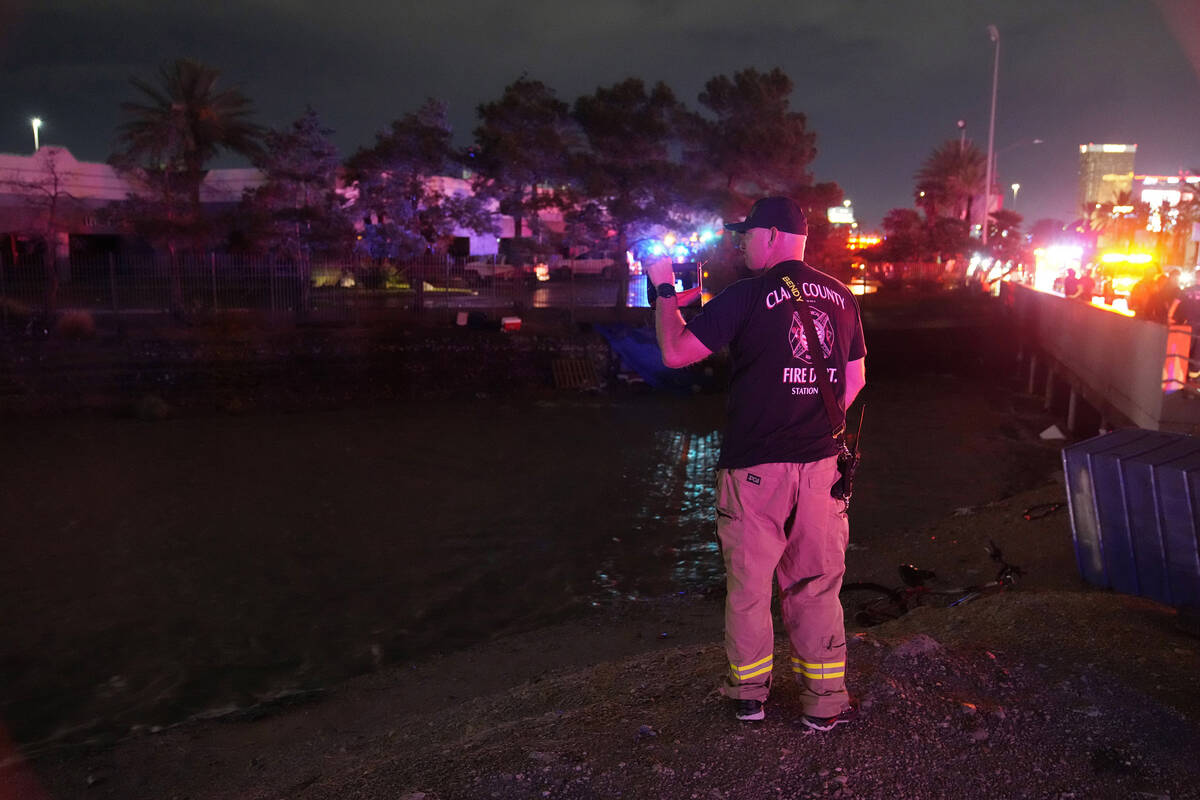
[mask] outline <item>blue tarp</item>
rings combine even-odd
[[[607,325],[596,325],[594,329],[602,335],[628,368],[635,372],[652,387],[682,394],[691,394],[697,378],[690,369],[671,369],[663,365],[661,352],[653,329],[620,324]]]

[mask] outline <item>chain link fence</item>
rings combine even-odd
[[[513,267],[496,258],[431,258],[402,262],[361,259],[295,261],[266,257],[219,255],[166,257],[108,255],[46,264],[40,258],[0,263],[0,315],[6,327],[69,312],[88,312],[97,318],[160,314],[208,315],[247,310],[295,320],[329,318],[356,319],[361,313],[386,309],[469,311],[498,311],[536,308],[615,307],[621,290],[627,292],[626,306],[644,305],[644,277],[632,276],[627,287],[616,278],[576,274],[562,267],[551,273]]]

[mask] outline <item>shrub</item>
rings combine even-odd
[[[55,323],[55,333],[62,338],[73,340],[80,340],[92,338],[96,332],[95,320],[90,312],[79,310],[63,312],[57,319]]]
[[[340,286],[346,271],[342,266],[333,267],[329,266],[312,267],[311,274],[312,286],[317,288],[326,287],[335,287]]]
[[[137,418],[146,421],[153,421],[166,419],[171,411],[168,405],[160,396],[154,394],[145,394],[134,403],[134,413]]]
[[[364,288],[371,289],[391,288],[398,279],[399,274],[395,266],[386,263],[379,265],[372,265],[361,271],[358,276],[358,281]]]
[[[31,311],[29,307],[11,298],[0,298],[0,324],[2,324],[7,317],[8,325],[15,328],[24,326],[29,320],[31,315]]]

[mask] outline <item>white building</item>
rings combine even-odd
[[[105,224],[99,211],[112,202],[123,200],[139,191],[137,186],[108,164],[78,161],[65,147],[45,146],[30,156],[0,154],[0,244],[13,256],[47,232],[52,207],[56,232],[55,255],[60,258],[68,257],[71,237],[115,237],[118,231]],[[244,191],[262,184],[262,175],[256,168],[210,170],[201,187],[201,202],[214,205],[239,203]]]

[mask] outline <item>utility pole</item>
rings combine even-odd
[[[1000,35],[996,25],[989,25],[987,30],[990,38],[995,45],[993,76],[987,159],[983,211],[982,236],[982,243],[985,247],[988,242],[988,235],[990,211],[991,189],[993,178],[993,163],[994,141],[1000,46]]]

